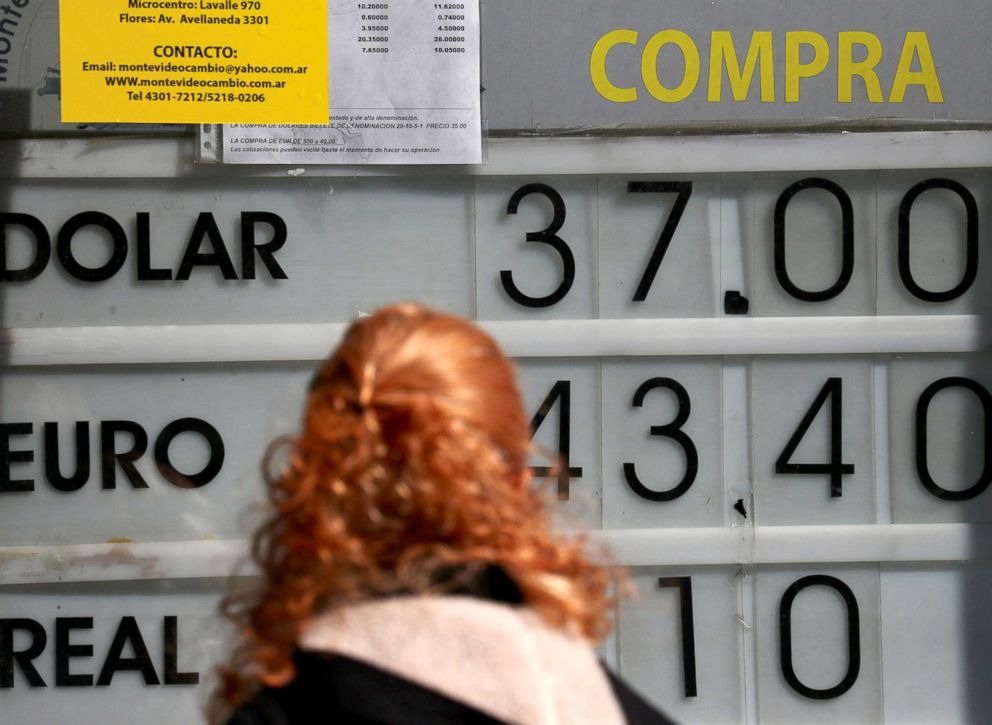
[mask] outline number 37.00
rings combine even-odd
[[[961,183],[947,178],[931,178],[915,184],[903,196],[898,209],[897,244],[898,273],[903,284],[915,298],[930,302],[947,302],[962,296],[976,280],[978,268],[978,208],[974,195]],[[854,233],[853,206],[849,195],[839,184],[824,178],[811,177],[794,182],[781,192],[775,204],[773,227],[773,261],[776,280],[790,296],[805,302],[823,302],[839,296],[850,282],[854,266]],[[912,275],[910,260],[910,218],[913,205],[919,196],[933,189],[945,189],[960,198],[965,212],[965,267],[962,277],[955,286],[944,290],[924,289]],[[785,230],[788,207],[795,196],[811,188],[825,191],[836,199],[841,217],[841,269],[834,283],[820,291],[800,288],[790,277],[786,257]],[[566,240],[558,235],[566,219],[566,204],[560,193],[550,185],[542,183],[528,183],[515,190],[508,201],[506,214],[516,214],[522,200],[531,195],[542,196],[552,204],[553,215],[550,224],[542,230],[526,232],[526,241],[550,245],[561,258],[562,277],[558,286],[547,294],[536,296],[520,290],[514,280],[512,270],[502,269],[499,274],[504,291],[515,303],[532,308],[550,307],[564,299],[574,283],[576,270],[574,255]],[[651,193],[674,194],[675,200],[636,287],[632,302],[645,301],[692,195],[692,181],[628,181],[627,193]]]

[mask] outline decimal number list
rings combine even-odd
[[[461,54],[466,52],[466,18],[465,3],[459,2],[451,3],[441,2],[430,4],[429,15],[417,21],[430,21],[424,23],[420,30],[430,32],[431,49],[434,54]],[[358,25],[355,40],[363,54],[388,54],[394,37],[390,32],[398,27],[395,15],[390,13],[390,2],[359,2],[357,6],[360,21]],[[413,42],[419,44],[421,38],[408,36],[403,42]]]
[[[433,39],[433,50],[435,54],[456,53],[466,53],[465,44],[466,40],[465,29],[465,3],[433,3],[433,9],[436,21]]]
[[[357,3],[360,15],[356,42],[361,48],[363,54],[389,54],[390,22],[389,3],[381,2]]]

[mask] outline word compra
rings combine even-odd
[[[745,52],[739,56],[731,31],[715,30],[710,34],[708,76],[706,80],[707,102],[723,101],[723,77],[727,77],[733,101],[746,101],[756,74],[762,103],[779,101],[777,93],[779,67],[784,71],[784,99],[786,103],[800,102],[800,81],[824,74],[835,58],[836,101],[843,103],[852,102],[855,87],[862,88],[868,103],[902,103],[910,86],[921,86],[929,103],[942,103],[944,99],[932,50],[926,32],[914,31],[905,33],[886,99],[878,70],[883,58],[883,45],[875,34],[862,31],[838,32],[834,48],[825,36],[811,31],[797,30],[784,33],[784,40],[776,43],[772,31],[756,31],[752,33]],[[666,28],[650,36],[642,45],[640,59],[640,79],[644,89],[657,101],[669,103],[680,102],[690,97],[699,86],[701,73],[700,44],[685,31]],[[607,74],[609,55],[621,56],[620,61],[630,62],[624,55],[635,51],[620,46],[640,47],[643,37],[634,29],[615,29],[599,38],[590,52],[589,69],[592,85],[601,97],[615,103],[637,102],[639,94],[630,77],[618,78]],[[785,63],[776,67],[775,58],[782,58]],[[674,77],[681,67],[681,78]]]

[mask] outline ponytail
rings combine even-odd
[[[292,657],[300,633],[314,614],[375,596],[430,593],[444,588],[438,572],[465,571],[495,563],[519,585],[527,604],[551,624],[595,640],[608,633],[607,573],[587,559],[582,538],[566,540],[553,535],[541,498],[529,484],[530,431],[510,363],[487,334],[458,318],[409,304],[388,307],[351,325],[338,349],[318,370],[310,387],[300,436],[269,449],[265,468],[288,450],[282,469],[266,474],[271,514],[253,538],[252,556],[263,577],[259,592],[225,600],[221,610],[237,626],[242,638],[229,663],[220,670],[221,684],[214,696],[212,716],[215,721],[261,686],[282,686],[294,676]]]

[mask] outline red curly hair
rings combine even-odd
[[[517,583],[527,604],[552,625],[597,641],[609,630],[608,574],[585,556],[583,539],[553,536],[541,496],[529,484],[530,431],[511,364],[490,337],[466,320],[411,304],[399,304],[352,323],[339,347],[315,374],[306,404],[301,434],[289,443],[288,459],[279,474],[267,476],[272,513],[253,538],[252,556],[264,579],[259,592],[227,599],[221,609],[240,631],[241,642],[220,672],[221,680],[212,702],[211,719],[216,722],[263,686],[283,686],[295,676],[292,655],[301,631],[315,614],[355,601],[397,593],[425,593],[444,588],[440,572],[469,571],[494,563]]]

